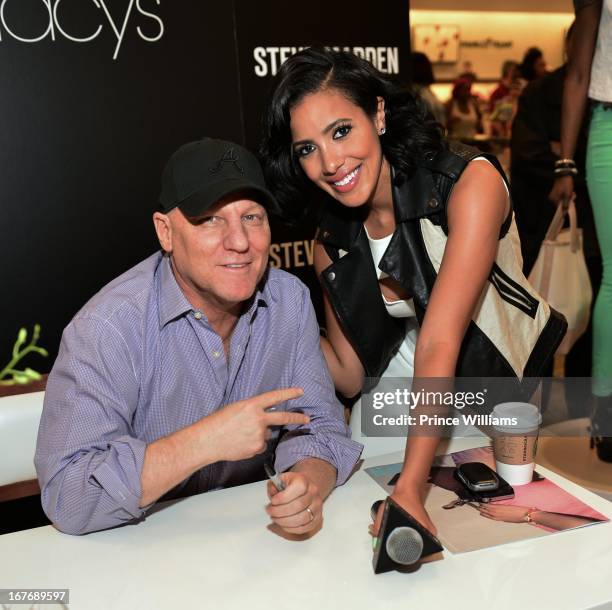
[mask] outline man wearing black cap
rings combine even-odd
[[[286,488],[281,492],[268,483],[268,514],[275,523],[289,533],[314,533],[322,524],[322,503],[333,487],[346,481],[362,448],[351,440],[319,348],[318,329],[307,290],[295,277],[267,266],[270,237],[267,211],[276,207],[275,199],[265,187],[260,166],[252,154],[236,144],[207,138],[181,147],[170,159],[162,176],[161,209],[152,216],[163,252],[153,255],[106,286],[86,304],[65,329],[59,354],[48,381],[35,459],[43,506],[50,519],[64,532],[79,534],[141,519],[155,501],[263,479],[265,462],[274,463]]]

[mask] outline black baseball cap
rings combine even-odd
[[[186,216],[197,216],[223,198],[234,193],[245,191],[248,196],[271,211],[278,211],[278,205],[274,197],[266,188],[262,169],[255,155],[238,144],[211,138],[204,139],[182,145],[169,159],[163,171],[159,202],[166,213],[178,206]]]

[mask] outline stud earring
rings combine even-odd
[[[379,133],[379,135],[383,136],[386,132],[386,128],[384,127],[382,127]]]

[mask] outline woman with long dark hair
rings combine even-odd
[[[321,345],[337,389],[348,397],[359,393],[366,379],[392,375],[416,379],[473,376],[528,377],[538,375],[564,334],[564,321],[543,302],[522,276],[518,241],[505,179],[495,158],[463,146],[449,147],[432,117],[404,86],[397,85],[367,62],[349,53],[310,48],[291,57],[281,68],[264,116],[260,152],[270,188],[274,191],[286,218],[297,220],[320,194],[325,198],[315,248],[315,267],[324,288],[327,335]],[[409,435],[403,469],[392,496],[425,526],[435,530],[423,506],[424,487],[438,442],[437,433]],[[411,413],[428,412],[421,404]]]

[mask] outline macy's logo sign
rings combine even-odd
[[[142,8],[143,0],[124,0],[128,5],[122,17],[116,14],[113,16],[106,5],[109,0],[87,0],[86,4],[92,10],[100,11],[98,23],[90,32],[76,31],[74,24],[74,17],[70,20],[72,25],[67,24],[68,20],[63,13],[62,0],[0,0],[0,42],[8,37],[24,43],[36,43],[49,38],[54,41],[61,37],[76,43],[84,43],[91,42],[99,36],[105,27],[110,26],[116,39],[113,60],[117,60],[131,17],[134,12],[150,22],[146,34],[139,24],[136,28],[138,36],[146,42],[156,42],[164,35],[164,24],[158,16]],[[43,21],[37,32],[25,31],[24,20],[18,12],[27,2],[36,14],[37,7],[42,11]],[[161,4],[161,0],[145,0],[149,3]]]

